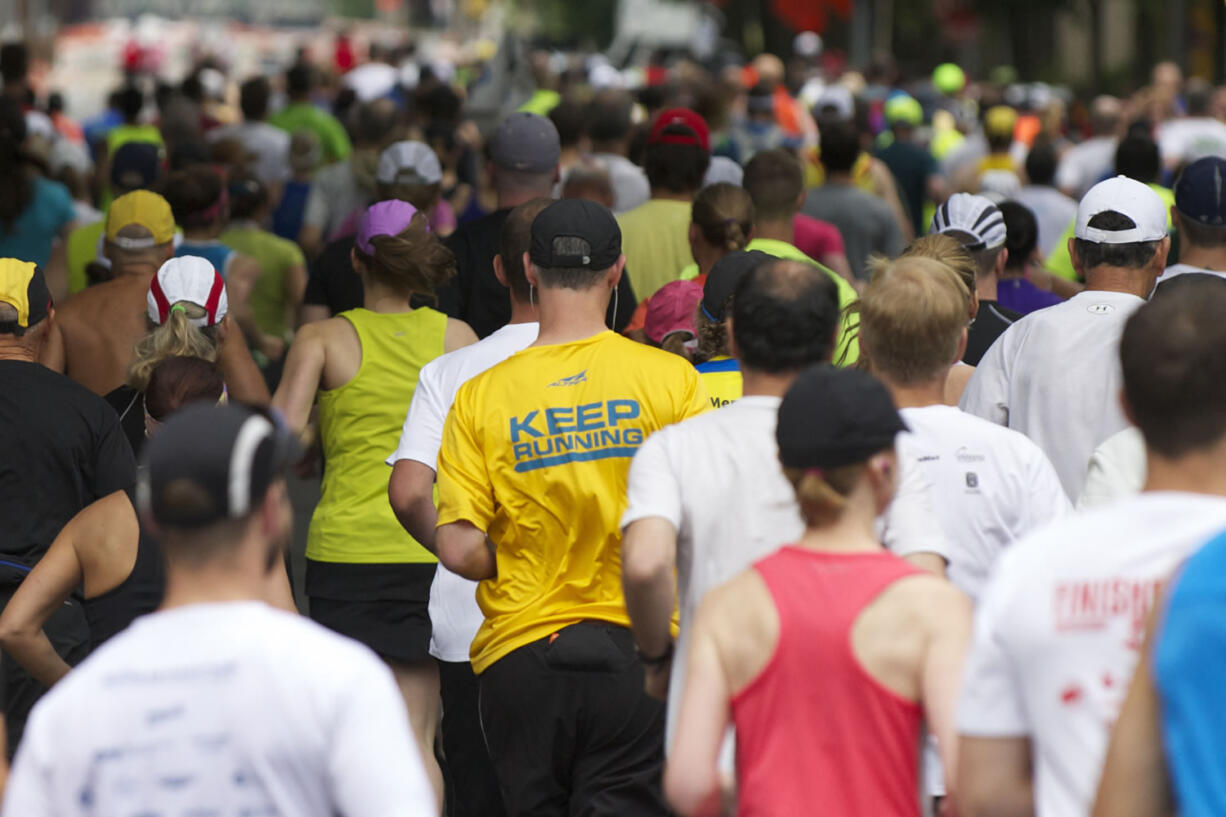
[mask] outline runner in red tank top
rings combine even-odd
[[[955,771],[953,713],[971,617],[970,601],[945,580],[918,570],[881,548],[873,524],[892,499],[897,466],[892,439],[905,427],[884,387],[867,373],[824,366],[803,373],[781,403],[777,433],[781,459],[806,519],[806,532],[796,545],[786,546],[706,597],[696,618],[677,732],[665,777],[665,794],[682,815],[717,815],[730,788],[718,778],[718,755],[724,731],[731,720],[737,731],[738,816],[745,817],[791,817],[819,813],[851,817],[919,817],[920,735],[924,721],[939,739],[948,782]]]

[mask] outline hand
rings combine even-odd
[[[662,701],[667,701],[671,672],[671,658],[667,663],[656,665],[644,665],[644,687],[647,694],[652,697]]]
[[[285,353],[286,345],[284,339],[273,335],[263,335],[260,340],[259,349],[271,362],[276,362],[281,360]]]

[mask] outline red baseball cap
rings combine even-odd
[[[698,113],[686,108],[671,108],[660,112],[654,120],[648,138],[648,145],[675,144],[697,146],[708,152],[710,151],[709,131],[707,123]]]

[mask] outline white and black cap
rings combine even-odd
[[[1107,244],[1141,243],[1160,240],[1167,236],[1168,210],[1161,197],[1147,185],[1121,175],[1095,184],[1079,202],[1074,233],[1076,238],[1096,243]],[[1090,226],[1090,221],[1104,212],[1117,212],[1133,222],[1133,228],[1117,230],[1102,229]]]
[[[196,529],[230,518],[242,518],[260,505],[270,485],[287,470],[300,454],[295,438],[276,416],[237,405],[202,404],[188,407],[174,414],[146,444],[137,485],[137,505],[140,513],[162,527]]]
[[[950,196],[934,213],[930,233],[963,233],[962,243],[968,251],[975,252],[998,249],[1005,244],[1007,233],[1004,218],[999,209],[992,201],[983,196],[964,193],[957,193]]]

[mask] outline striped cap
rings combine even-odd
[[[149,319],[158,325],[164,324],[175,304],[182,302],[191,303],[203,308],[206,314],[200,317],[189,317],[189,323],[200,328],[216,325],[227,315],[228,303],[224,280],[209,261],[197,256],[183,256],[170,259],[164,263],[152,280],[147,295],[147,312]]]
[[[1007,234],[1003,216],[995,204],[986,197],[964,193],[957,193],[949,197],[934,213],[930,233],[960,232],[970,238],[962,240],[965,248],[972,252],[998,249],[1005,244]]]

